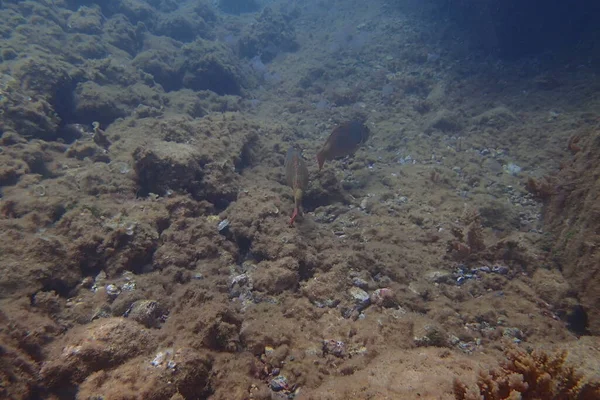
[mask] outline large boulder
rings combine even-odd
[[[571,140],[571,150],[576,153],[571,165],[562,169],[559,175],[557,185],[551,189],[552,196],[546,209],[545,218],[555,236],[553,251],[554,259],[581,301],[582,308],[576,308],[567,315],[568,321],[576,331],[583,332],[587,321],[590,334],[600,335],[600,252],[600,204],[597,200],[600,196],[600,182],[597,178],[600,174],[600,132],[596,131],[584,137]],[[541,195],[541,187],[548,184],[540,182],[536,185]],[[533,182],[529,186],[536,186]]]

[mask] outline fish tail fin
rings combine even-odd
[[[296,189],[294,192],[294,205],[295,205],[293,213],[290,220],[290,226],[293,226],[293,224],[295,220],[298,216],[302,214],[302,208],[301,208],[303,193],[302,189]]]
[[[319,167],[319,171],[321,170],[324,164],[325,160],[325,155],[324,155],[322,150],[317,153],[317,160]]]
[[[290,226],[293,226],[295,220],[298,215],[298,211],[299,211],[298,207],[295,207],[292,215],[289,222]]]

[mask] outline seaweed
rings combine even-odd
[[[567,352],[563,351],[553,354],[549,354],[543,351],[534,351],[530,352],[517,348],[511,348],[505,351],[506,359],[501,367],[487,371],[480,371],[477,381],[477,388],[471,388],[456,378],[454,382],[454,392],[456,400],[473,400],[532,399],[590,400],[600,398],[600,382],[589,380],[566,361]]]

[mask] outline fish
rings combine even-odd
[[[292,146],[288,151],[285,160],[284,165],[287,183],[292,188],[294,197],[294,210],[289,223],[292,227],[297,216],[302,214],[302,202],[303,196],[308,186],[309,178],[308,170],[305,162],[299,150]]]
[[[321,149],[317,154],[317,159],[320,172],[326,160],[331,160],[353,154],[358,148],[362,144],[368,140],[370,132],[367,126],[362,122],[357,120],[353,120],[344,123],[338,126],[334,129]]]

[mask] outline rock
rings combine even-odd
[[[105,291],[108,296],[112,298],[114,298],[118,296],[121,292],[119,288],[115,285],[114,284],[110,284],[105,287]]]
[[[352,284],[357,287],[363,289],[367,289],[369,285],[369,283],[365,280],[359,277],[356,277],[352,278]]]
[[[150,5],[146,1],[140,0],[119,0],[121,1],[115,2],[118,10],[120,12],[130,21],[134,23],[141,22],[152,24],[155,19],[156,15],[156,10]]]
[[[428,281],[436,283],[446,283],[446,284],[454,282],[454,278],[452,273],[445,271],[434,271],[427,273],[425,277]]]
[[[243,1],[233,0],[218,0],[217,4],[220,9],[225,12],[229,14],[238,15],[243,13],[247,13],[256,12],[260,10],[260,5],[257,0],[247,0]]]
[[[168,110],[178,114],[186,114],[194,118],[199,118],[205,116],[207,113],[205,105],[205,100],[201,99],[198,93],[195,92],[188,89],[183,89],[173,92],[167,93],[166,97],[167,99]],[[214,106],[215,103],[212,103],[208,106]]]
[[[183,47],[183,52],[185,59],[182,67],[183,77],[182,79],[183,87],[194,90],[209,90],[221,95],[239,95],[241,91],[242,78],[240,70],[238,68],[238,63],[230,49],[224,44],[200,39]]]
[[[75,13],[72,14],[67,20],[67,26],[70,31],[84,33],[92,35],[100,33],[102,30],[102,21],[103,17],[101,11],[98,6],[90,7],[80,6]]]
[[[387,288],[381,288],[376,290],[371,294],[370,298],[370,302],[379,306],[386,307],[393,307],[397,305],[397,301],[394,293],[391,289]]]
[[[532,285],[536,292],[543,300],[556,307],[562,308],[567,302],[568,297],[572,300],[575,300],[570,293],[572,289],[558,269],[554,269],[538,268],[533,274],[531,281]]]
[[[182,76],[181,69],[182,61],[179,56],[179,50],[166,38],[161,39],[159,48],[154,48],[143,51],[138,54],[133,61],[133,65],[145,72],[152,75],[154,81],[161,85],[166,91],[179,90],[182,86]]]
[[[444,109],[437,112],[433,114],[429,117],[425,123],[425,132],[431,132],[435,130],[440,131],[444,133],[450,133],[460,131],[462,128],[462,123],[459,117],[455,114],[449,111]]]
[[[134,398],[154,400],[163,399],[175,399],[208,398],[210,389],[209,379],[213,361],[209,355],[189,347],[162,350],[149,356],[131,360],[117,368],[92,374],[78,386],[78,396],[85,399],[115,399]],[[162,361],[160,356],[162,352]]]
[[[477,125],[481,125],[491,127],[498,129],[506,127],[517,119],[515,115],[507,107],[499,106],[486,111],[478,115],[472,119],[472,122]]]
[[[159,302],[152,300],[138,300],[133,303],[125,314],[126,317],[135,321],[143,325],[148,328],[155,328],[159,327],[166,313],[166,312],[160,304]]]
[[[139,147],[133,152],[134,168],[138,177],[138,182],[144,195],[151,193],[161,194],[170,189],[177,191],[189,192],[193,195],[198,193],[200,189],[197,177],[202,175],[201,159],[192,146],[173,142],[159,142],[154,145]]]
[[[368,293],[362,289],[361,289],[357,287],[353,287],[348,290],[349,294],[352,298],[357,306],[358,310],[363,309],[369,306],[370,302],[370,297]]]
[[[323,345],[322,350],[324,355],[331,354],[339,358],[344,358],[346,355],[346,347],[345,342],[331,339],[327,339],[323,341]]]
[[[230,223],[228,219],[223,219],[225,220],[220,221],[218,225],[217,226],[217,230],[219,233],[223,232],[228,228]]]
[[[87,158],[95,162],[109,162],[110,159],[106,151],[94,143],[90,142],[77,141],[70,146],[67,151],[66,154],[67,157],[75,158],[79,160],[83,160]]]
[[[55,345],[49,356],[42,366],[40,374],[42,381],[49,388],[56,388],[68,386],[81,382],[92,372],[110,368],[120,364],[124,361],[138,355],[147,348],[151,337],[147,331],[134,322],[121,318],[108,318],[97,320],[87,325],[74,328]]]
[[[49,292],[40,291],[33,296],[32,303],[36,308],[38,308],[48,314],[54,314],[59,312],[61,308],[61,300],[54,290]]]
[[[202,17],[195,14],[186,14],[182,12],[176,12],[159,17],[156,26],[153,31],[157,34],[170,37],[182,42],[192,42],[197,36],[204,37],[209,36],[210,29]]]
[[[286,378],[282,375],[279,375],[272,379],[270,383],[270,386],[272,390],[278,392],[278,391],[287,390],[289,389],[289,385]]]
[[[370,205],[369,200],[366,196],[361,202],[360,204],[360,208],[364,211],[366,211],[368,212],[370,207],[368,206]]]
[[[263,11],[258,19],[244,35],[239,39],[239,47],[241,55],[245,57],[250,58],[260,55],[262,61],[266,63],[272,60],[279,52],[286,51],[295,51],[298,47],[293,26],[289,22],[282,14],[267,7]]]
[[[298,272],[299,266],[298,261],[290,257],[286,257],[279,260],[273,261],[264,261],[258,264],[257,270],[252,274],[254,285],[254,289],[271,294],[278,294],[286,290],[292,290],[299,286],[299,281]]]
[[[102,86],[90,81],[79,83],[76,88],[74,95],[74,113],[77,119],[82,121],[91,122],[96,120],[100,121],[103,125],[108,125],[116,119],[128,115],[127,107],[123,107],[116,99],[122,94],[122,88],[115,86]]]
[[[448,347],[450,339],[446,331],[440,326],[428,323],[425,321],[419,321],[419,323],[415,324],[415,332],[414,341],[415,345],[420,346]]]
[[[45,140],[52,140],[56,138],[56,133],[59,127],[60,120],[51,104],[42,99],[32,100],[21,102],[5,112],[4,116],[7,128],[13,129],[23,136],[29,138],[39,138]]]
[[[133,56],[135,55],[140,47],[140,42],[138,36],[138,28],[134,27],[124,15],[120,14],[115,14],[104,23],[103,36],[109,44],[128,53]]]
[[[518,176],[521,171],[521,167],[516,164],[512,163],[507,163],[509,164],[503,165],[503,170],[507,173],[513,176]]]
[[[509,273],[510,271],[510,270],[507,266],[503,265],[494,265],[491,269],[492,272],[495,273],[502,275],[505,275]]]

